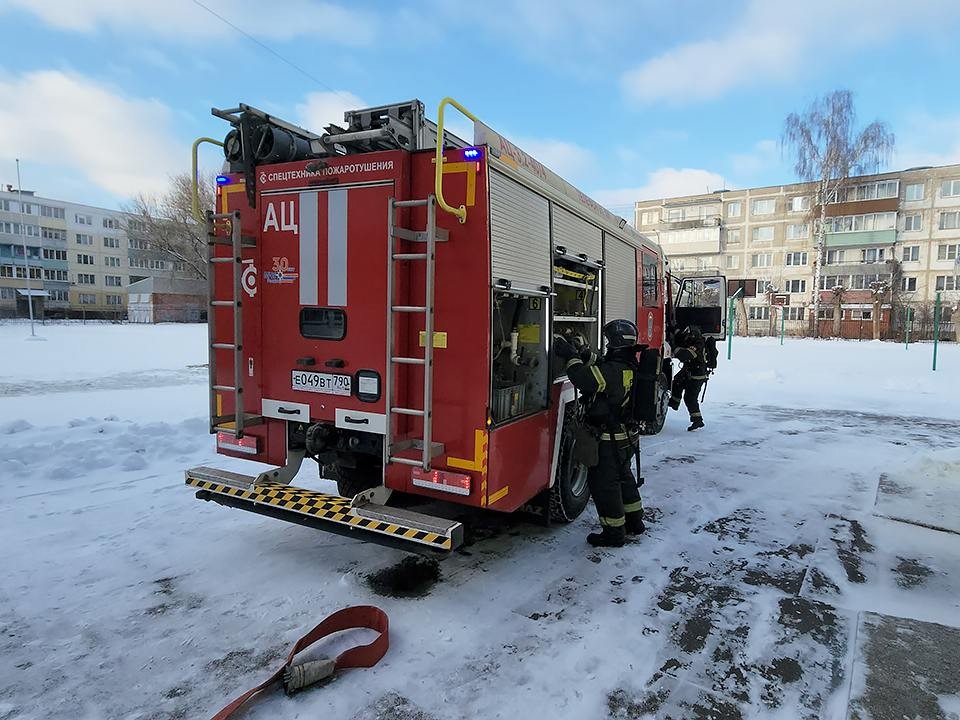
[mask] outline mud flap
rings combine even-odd
[[[339,496],[272,482],[255,483],[253,477],[207,467],[200,467],[185,471],[186,484],[197,489],[197,498],[338,534],[414,552],[445,555],[463,543],[463,526],[459,522],[368,502],[355,502]]]

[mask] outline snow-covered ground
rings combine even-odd
[[[205,330],[202,326],[46,325],[44,342],[27,342],[25,324],[0,324],[0,683],[0,718],[206,718],[239,692],[269,676],[295,639],[329,613],[348,604],[379,604],[391,618],[391,651],[374,669],[346,671],[331,683],[291,698],[272,693],[244,713],[249,718],[319,717],[404,720],[454,718],[948,718],[960,708],[960,535],[903,522],[956,530],[960,500],[960,438],[956,426],[960,396],[960,347],[942,344],[938,372],[930,372],[931,346],[869,343],[738,338],[706,391],[706,430],[687,434],[685,416],[673,414],[664,432],[643,444],[648,533],[621,550],[593,551],[583,541],[595,520],[592,509],[571,526],[544,528],[520,518],[474,517],[473,543],[440,564],[439,579],[407,597],[391,595],[389,577],[405,554],[198,501],[182,482],[182,469],[206,463],[250,471],[242,462],[216,456],[206,431]],[[330,489],[307,467],[296,483]]]

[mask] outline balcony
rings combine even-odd
[[[716,255],[721,252],[720,231],[720,225],[698,225],[688,228],[665,229],[658,232],[658,240],[667,256],[686,255]]]
[[[654,226],[657,230],[679,230],[717,227],[721,225],[722,219],[720,215],[715,214],[713,215],[707,215],[694,218],[685,218],[674,220],[663,220]]]
[[[880,246],[893,246],[896,242],[896,229],[883,230],[861,231],[834,233],[825,233],[825,247]]]

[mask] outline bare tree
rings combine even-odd
[[[830,201],[839,200],[850,176],[876,171],[888,158],[894,146],[895,139],[885,123],[875,121],[858,132],[854,130],[855,116],[852,93],[847,90],[838,90],[815,100],[802,114],[792,113],[786,117],[781,142],[781,150],[792,152],[795,172],[803,181],[815,183],[815,202],[811,206],[811,214],[816,226],[816,251],[814,289],[819,288],[823,259],[827,220],[825,207]],[[820,306],[820,294],[814,293],[814,314],[818,319]],[[815,337],[819,337],[819,319],[814,324]]]
[[[128,222],[126,230],[129,237],[149,242],[151,248],[166,256],[173,262],[182,262],[199,278],[206,278],[207,270],[206,229],[195,221],[192,211],[192,185],[189,173],[172,176],[169,189],[157,196],[137,195],[126,211],[136,218],[137,223]],[[200,212],[215,208],[214,176],[202,174],[199,181]]]
[[[889,282],[884,280],[879,280],[870,283],[870,288],[872,304],[872,316],[873,340],[881,340],[881,332],[880,317],[882,310],[883,303],[887,298],[891,286]]]
[[[834,309],[833,324],[833,335],[837,338],[842,338],[842,304],[846,289],[839,284],[831,289],[833,296]]]

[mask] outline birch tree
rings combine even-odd
[[[786,118],[781,139],[781,150],[793,156],[795,172],[801,180],[815,184],[815,196],[810,213],[815,226],[814,318],[819,318],[820,302],[820,288],[827,223],[827,204],[842,199],[841,194],[851,176],[874,172],[888,160],[896,139],[885,123],[876,120],[857,132],[855,128],[856,119],[852,93],[847,90],[838,90],[816,99],[803,113],[791,113]],[[814,324],[815,337],[819,337],[819,319]]]
[[[872,304],[872,317],[873,339],[880,340],[881,330],[880,318],[882,310],[883,303],[891,289],[889,281],[881,281],[870,282],[870,289]]]
[[[192,185],[189,173],[172,176],[168,191],[156,196],[137,195],[126,210],[137,223],[128,222],[126,230],[129,237],[147,241],[152,249],[159,252],[172,262],[182,262],[197,278],[207,278],[207,241],[205,227],[195,221],[192,212]],[[215,208],[214,176],[202,174],[199,179],[199,195],[201,212]]]

